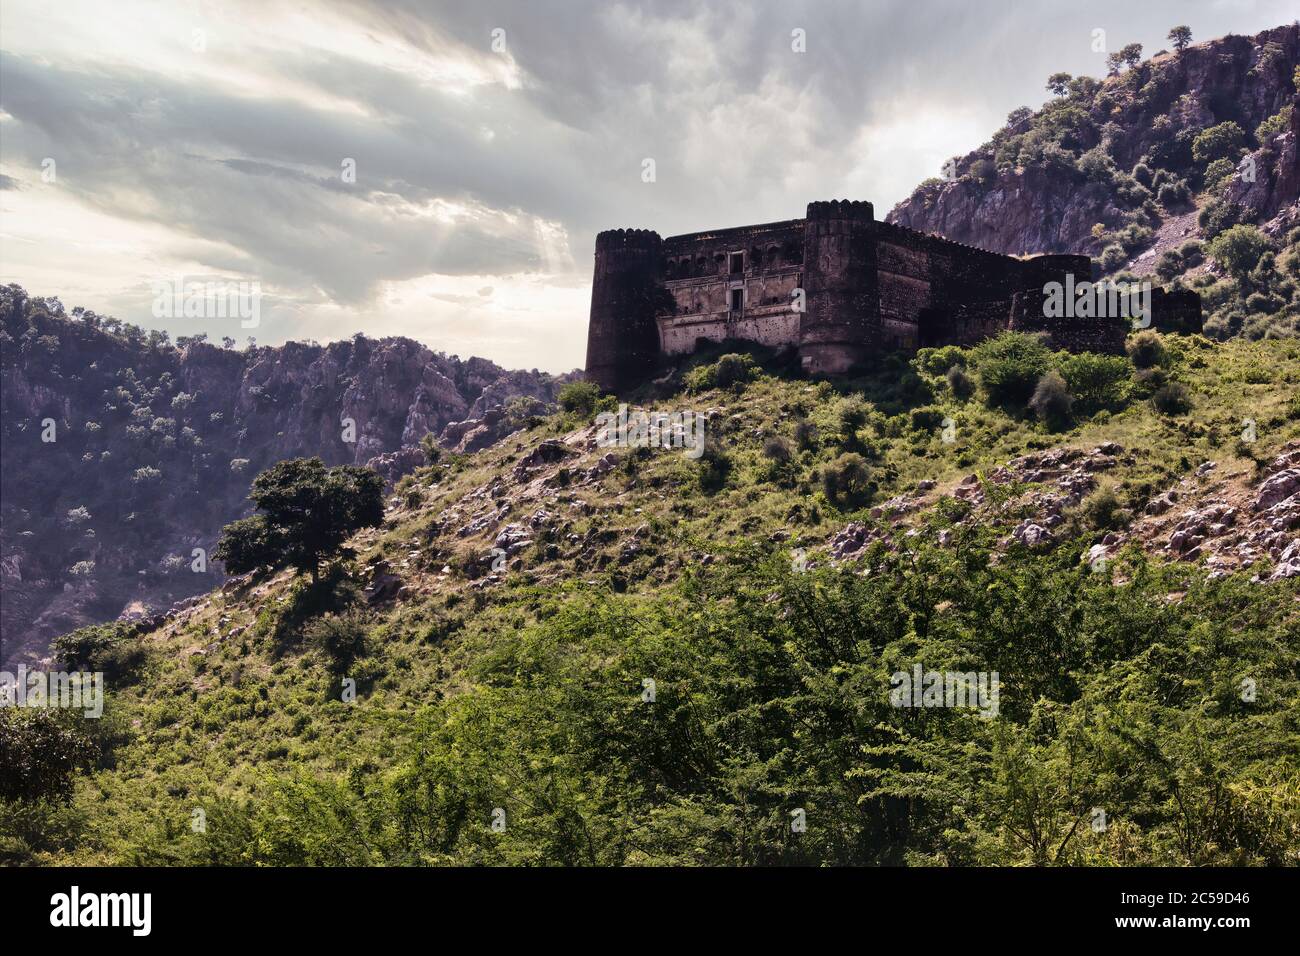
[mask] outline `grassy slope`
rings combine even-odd
[[[285,574],[221,594],[146,638],[150,662],[137,684],[112,695],[103,734],[117,737],[113,765],[81,780],[74,805],[90,822],[76,852],[51,859],[123,863],[138,847],[163,845],[186,829],[192,810],[214,797],[254,795],[270,775],[294,767],[336,776],[381,770],[395,762],[422,706],[459,693],[472,683],[467,670],[502,640],[529,627],[549,600],[582,601],[585,592],[627,591],[652,597],[691,568],[709,575],[705,553],[747,540],[773,550],[804,546],[814,554],[851,518],[868,519],[866,512],[842,513],[828,503],[810,475],[839,451],[832,446],[834,391],[863,393],[896,419],[877,419],[871,440],[881,452],[876,474],[897,473],[877,492],[878,501],[929,477],[944,486],[1030,449],[1114,441],[1136,452],[1137,463],[1123,470],[1119,489],[1136,503],[1207,458],[1231,469],[1240,420],[1258,420],[1260,458],[1300,435],[1294,400],[1300,380],[1300,343],[1280,341],[1214,343],[1177,338],[1175,374],[1193,390],[1196,409],[1185,418],[1166,418],[1142,400],[1054,435],[1026,418],[938,395],[935,401],[957,420],[959,440],[951,446],[907,426],[905,409],[925,398],[901,382],[897,366],[837,388],[763,374],[738,393],[728,390],[647,400],[648,407],[719,409],[724,448],[734,463],[725,487],[709,495],[697,487],[698,465],[675,453],[658,452],[639,458],[634,476],[625,462],[594,484],[545,491],[534,500],[516,484],[500,500],[512,508],[501,526],[544,508],[561,515],[553,560],[540,543],[522,553],[522,566],[495,583],[471,580],[462,570],[492,545],[493,531],[460,538],[453,532],[491,499],[483,491],[541,440],[571,433],[585,423],[559,414],[463,463],[422,473],[408,505],[391,510],[385,526],[357,538],[358,565],[384,556],[408,587],[399,601],[364,611],[370,651],[361,670],[363,690],[353,706],[339,701],[338,679],[319,652],[305,648],[290,609],[302,586]],[[818,424],[827,447],[802,454],[793,488],[765,481],[761,443],[770,435],[789,435],[797,411]],[[575,474],[605,452],[590,448],[567,464]],[[585,550],[566,539],[594,531],[610,533]],[[621,562],[621,550],[634,539],[641,548]],[[448,508],[459,511],[459,520],[439,522]]]

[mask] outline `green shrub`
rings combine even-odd
[[[1163,365],[1167,359],[1167,351],[1163,340],[1159,333],[1152,330],[1145,330],[1129,337],[1126,343],[1126,351],[1135,368],[1140,369],[1147,369]]]
[[[1172,382],[1161,386],[1152,397],[1152,402],[1155,408],[1166,415],[1179,415],[1187,413],[1191,409],[1192,405],[1190,394],[1187,388],[1180,383]]]
[[[1085,527],[1094,531],[1113,530],[1123,527],[1131,518],[1131,512],[1125,509],[1113,486],[1106,485],[1099,488],[1081,502],[1079,512],[1080,518]]]
[[[1245,148],[1245,134],[1239,125],[1232,121],[1226,121],[1201,131],[1195,138],[1192,145],[1192,153],[1194,161],[1202,166],[1220,159],[1237,160]]]
[[[1030,408],[1039,419],[1054,428],[1062,427],[1069,421],[1072,410],[1073,400],[1065,380],[1057,370],[1051,370],[1040,378],[1028,403]]]
[[[1230,274],[1240,282],[1250,274],[1260,262],[1262,256],[1271,249],[1271,243],[1267,236],[1254,225],[1239,224],[1227,229],[1215,237],[1208,245],[1209,254]]]
[[[59,712],[54,710],[0,705],[0,768],[0,801],[66,800],[71,796],[76,770],[90,767],[97,750],[92,740]]]
[[[871,409],[860,396],[853,395],[842,398],[837,404],[835,410],[835,418],[839,428],[838,440],[841,448],[852,449],[860,447],[860,441],[857,433],[868,421]]]
[[[1205,190],[1211,193],[1217,193],[1236,170],[1236,164],[1230,159],[1219,159],[1211,163],[1206,167],[1203,177],[1203,183]]]
[[[569,383],[562,387],[557,397],[559,405],[565,412],[578,414],[584,416],[590,416],[594,411],[596,404],[600,398],[600,388],[593,382],[579,381]]]
[[[723,489],[726,485],[733,468],[733,462],[730,456],[713,444],[706,443],[705,451],[697,461],[697,479],[700,489],[707,494],[714,494]]]
[[[1168,182],[1160,186],[1157,192],[1157,201],[1167,209],[1172,209],[1186,204],[1190,197],[1190,191],[1185,181],[1179,180]]]
[[[1185,264],[1182,256],[1178,250],[1167,250],[1157,262],[1155,269],[1156,275],[1165,282],[1169,282],[1184,270]]]
[[[304,636],[307,644],[324,655],[333,674],[341,674],[359,657],[364,653],[368,626],[365,616],[356,611],[349,611],[339,614],[328,614],[312,620],[305,628]]]
[[[689,371],[685,377],[685,384],[689,392],[697,393],[714,388],[732,388],[737,391],[752,378],[756,370],[752,356],[733,353],[729,353],[720,357],[715,363],[699,366]]]
[[[919,349],[913,361],[914,367],[923,372],[932,375],[942,375],[955,367],[966,367],[966,351],[958,345],[946,345],[944,346]]]
[[[751,379],[755,370],[754,362],[751,356],[733,353],[720,356],[716,366],[715,380],[718,387],[726,388],[747,382]]]
[[[1015,332],[1005,332],[980,344],[973,349],[977,375],[990,403],[998,405],[1023,407],[1031,396],[1039,380],[1050,366],[1051,353],[1037,337]]]
[[[869,466],[861,455],[851,452],[842,454],[824,468],[822,477],[824,493],[829,501],[838,507],[847,508],[859,507],[869,502],[874,491]]]
[[[1059,369],[1070,393],[1079,405],[1088,412],[1118,403],[1122,400],[1124,383],[1131,377],[1132,366],[1126,358],[1086,352],[1064,356],[1059,363]]]
[[[764,442],[762,450],[764,457],[776,462],[789,462],[793,457],[793,450],[788,440],[775,435]]]
[[[938,429],[946,416],[944,410],[936,406],[924,406],[912,410],[910,414],[910,424],[913,431],[932,432]]]
[[[110,622],[102,624],[88,625],[54,639],[51,646],[55,660],[67,670],[102,672],[106,680],[120,684],[127,682],[139,669],[145,660],[144,648],[131,623],[123,622]]]
[[[1267,119],[1256,128],[1256,141],[1262,144],[1266,144],[1275,137],[1286,132],[1289,127],[1293,106],[1289,104]]]
[[[976,383],[963,367],[955,365],[945,374],[950,394],[955,398],[962,401],[968,400],[975,391]]]
[[[1107,244],[1102,251],[1099,260],[1101,268],[1106,272],[1110,272],[1127,262],[1128,256],[1123,247],[1117,243]]]
[[[806,419],[802,419],[795,423],[794,432],[794,439],[798,448],[803,451],[813,450],[816,446],[818,434],[816,425]]]

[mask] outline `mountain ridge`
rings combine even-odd
[[[92,621],[165,606],[211,587],[216,569],[188,572],[194,547],[210,553],[221,526],[243,512],[248,480],[276,459],[318,455],[328,464],[371,464],[393,482],[425,458],[419,444],[426,435],[444,436],[452,450],[475,450],[516,426],[529,408],[503,409],[517,399],[543,411],[570,375],[506,370],[485,359],[447,356],[405,337],[372,340],[362,335],[324,345],[300,342],[237,351],[190,338],[175,347],[165,338],[77,308],[68,314],[56,299],[31,298],[18,286],[0,290],[0,397],[4,418],[2,577],[4,656],[42,654],[49,638]],[[43,441],[44,422],[53,422],[53,441]]]

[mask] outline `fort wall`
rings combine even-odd
[[[1093,268],[1088,256],[1051,254],[1024,258],[1002,255],[876,220],[869,202],[840,200],[809,203],[805,218],[664,237],[648,230],[610,230],[597,236],[586,376],[607,389],[617,389],[645,377],[663,357],[690,354],[703,343],[736,340],[798,350],[802,367],[811,375],[842,374],[880,351],[977,342],[1010,328],[1043,333],[1054,348],[1119,353],[1131,323],[1085,318],[1047,319],[1043,308],[1045,284],[1091,281]],[[1162,330],[1192,332],[1201,329],[1200,298],[1195,292],[1156,290],[1152,297],[1153,326]]]

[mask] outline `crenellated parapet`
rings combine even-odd
[[[876,220],[869,201],[837,199],[809,202],[803,218],[662,237],[649,229],[612,229],[597,234],[587,354],[587,377],[609,391],[626,388],[649,376],[663,357],[689,354],[703,342],[746,341],[770,347],[797,349],[803,369],[810,375],[841,375],[885,349],[975,343],[1008,328],[1046,334],[1055,347],[1118,354],[1132,324],[1127,318],[1103,318],[1098,312],[1059,313],[1059,292],[1090,285],[1095,268],[1089,256],[1055,253],[1016,258]],[[1156,291],[1150,296],[1149,325],[1161,330],[1197,331],[1201,325],[1200,298],[1194,291]]]
[[[658,250],[663,242],[658,232],[652,230],[631,228],[624,228],[601,231],[596,238],[596,254],[618,250]]]
[[[798,346],[803,369],[812,375],[843,374],[880,347],[878,312],[871,307],[876,299],[876,265],[873,206],[865,201],[834,200],[809,203],[804,232],[804,281],[806,307],[800,319]]]
[[[874,222],[874,208],[871,202],[859,200],[828,200],[809,202],[806,211],[806,221],[813,222],[831,220],[849,220],[861,222]]]
[[[615,390],[627,384],[656,361],[660,349],[655,325],[656,289],[660,282],[660,258],[662,239],[656,231],[641,229],[616,229],[601,232],[597,235],[586,361],[587,377],[605,389]]]

